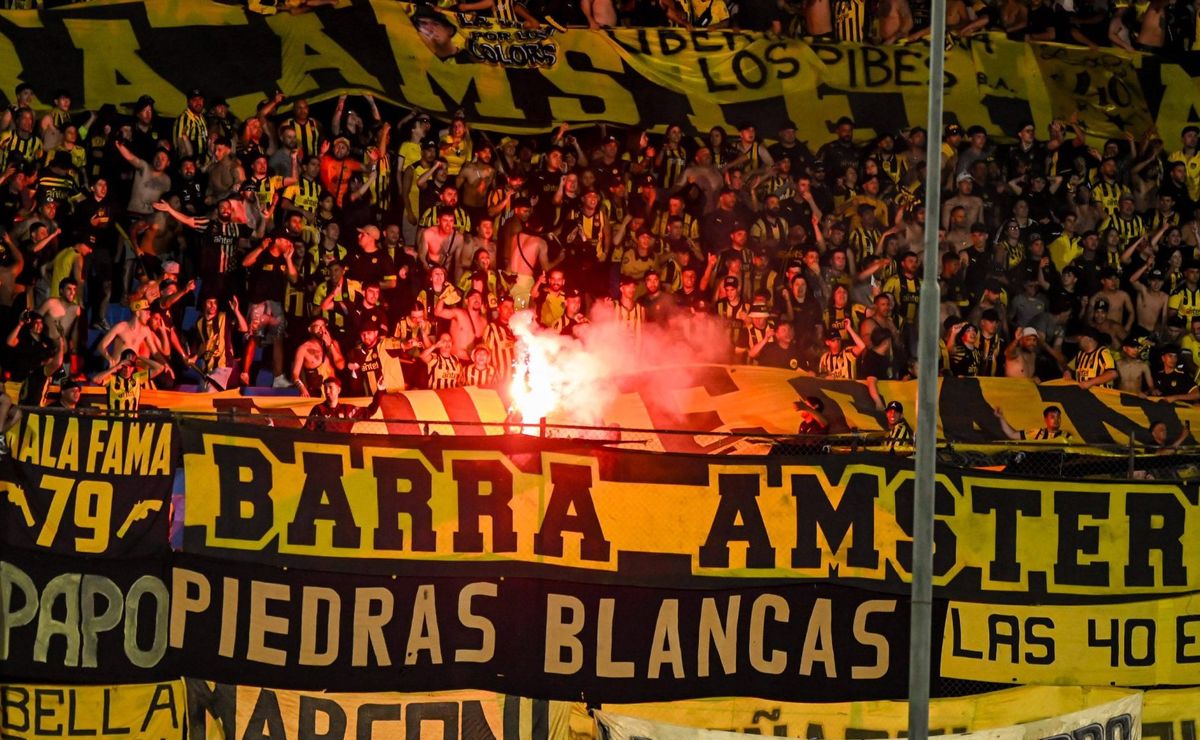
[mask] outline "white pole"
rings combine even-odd
[[[929,700],[931,671],[932,577],[934,507],[937,437],[938,405],[937,395],[940,294],[938,283],[941,194],[941,139],[943,104],[945,39],[945,0],[931,0],[931,13],[929,98],[927,116],[924,259],[924,275],[921,289],[918,322],[918,376],[915,457],[914,540],[912,574],[908,737],[914,740],[927,740],[929,733]]]

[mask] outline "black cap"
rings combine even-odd
[[[994,308],[990,308],[982,312],[980,319],[986,321],[999,322],[1000,318],[998,312]]]
[[[1147,280],[1165,280],[1165,276],[1162,270],[1157,268],[1154,268],[1147,273]]]
[[[1181,352],[1179,346],[1172,344],[1168,344],[1161,347],[1160,352],[1161,355],[1172,354],[1178,356]]]
[[[778,131],[791,130],[795,130],[797,127],[795,123],[789,119],[783,121],[779,127]]]
[[[82,388],[85,383],[74,377],[69,377],[60,382],[60,391],[64,391],[72,389]]]
[[[1126,336],[1122,343],[1122,347],[1139,347],[1141,341],[1135,336],[1131,334]]]
[[[187,96],[189,100],[193,98],[199,97],[203,98],[204,96],[203,92],[198,88],[193,88],[188,91]]]
[[[824,337],[826,341],[838,340],[839,342],[842,338],[839,331],[831,328],[826,330]]]
[[[903,405],[898,401],[890,401],[885,408],[885,412],[894,410],[902,414],[903,412]]]
[[[1109,302],[1103,298],[1095,300],[1092,306],[1093,311],[1101,311],[1099,310],[1108,311],[1109,309]]]
[[[819,413],[824,411],[824,405],[822,400],[815,396],[807,396],[806,399],[809,407],[813,410]]]
[[[985,282],[984,289],[989,292],[998,293],[1003,292],[1003,287],[1000,281],[995,278],[988,278]]]
[[[564,298],[578,298],[582,297],[581,291],[577,288],[572,287],[564,290]]]
[[[989,232],[989,230],[986,225],[981,222],[977,222],[972,224],[970,228],[970,233],[983,233],[985,234]]]
[[[737,278],[731,276],[725,278],[722,283],[724,287],[732,287],[736,288],[739,287],[739,282]]]

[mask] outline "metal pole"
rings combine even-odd
[[[937,280],[940,262],[938,233],[940,224],[941,194],[941,139],[943,104],[945,39],[945,0],[931,0],[931,13],[929,99],[927,117],[924,260],[924,275],[921,289],[918,322],[918,380],[915,455],[914,541],[912,573],[908,737],[914,740],[927,740],[929,732],[929,702],[931,669],[932,589],[933,536],[938,408],[937,398],[940,291]]]

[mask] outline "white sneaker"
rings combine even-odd
[[[292,387],[292,382],[282,375],[280,375],[275,377],[273,382],[272,387],[276,389],[283,389]]]

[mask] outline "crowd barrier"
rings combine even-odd
[[[45,102],[59,88],[70,90],[77,105],[94,109],[106,103],[129,105],[146,93],[154,98],[160,114],[177,115],[185,108],[184,91],[195,87],[227,98],[237,116],[252,116],[265,91],[280,89],[289,98],[323,99],[347,92],[373,93],[383,100],[444,115],[462,108],[474,126],[498,131],[540,133],[564,123],[610,123],[659,131],[676,122],[697,133],[718,125],[734,130],[743,121],[754,121],[764,136],[771,136],[787,118],[798,123],[797,136],[814,148],[831,139],[834,122],[844,115],[855,120],[860,138],[925,125],[927,43],[883,46],[807,42],[733,30],[633,29],[521,29],[473,15],[446,15],[455,33],[435,45],[416,32],[410,6],[387,0],[340,4],[301,15],[260,16],[235,6],[212,3],[92,3],[50,11],[0,11],[0,100],[23,81]],[[1091,145],[1156,126],[1169,141],[1188,122],[1198,87],[1192,70],[1150,55],[1009,40],[995,32],[955,40],[945,59],[946,108],[963,125],[980,124],[1001,139],[1012,137],[1028,119],[1044,132],[1048,124],[1078,115]]]

